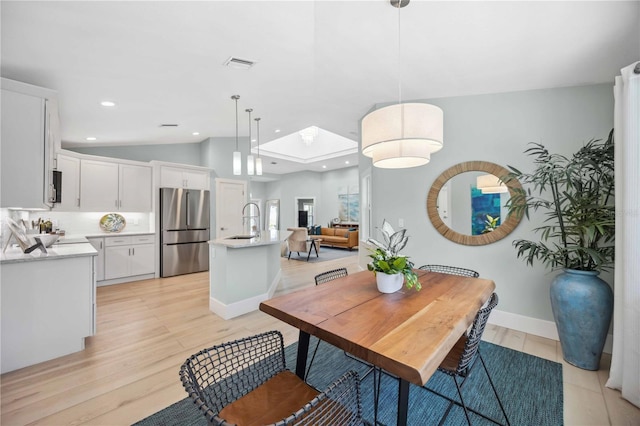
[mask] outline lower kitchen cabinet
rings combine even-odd
[[[104,237],[104,280],[108,280],[124,278],[155,273],[155,235],[141,235],[138,236]]]
[[[105,278],[105,257],[104,238],[87,238],[90,244],[95,248],[98,253],[95,259],[95,267],[96,281],[103,281]]]
[[[34,256],[26,255],[17,261],[3,261],[0,269],[1,335],[0,350],[1,354],[0,373],[4,373],[85,349],[85,337],[95,335],[95,290],[93,249],[86,243],[58,247],[46,256]]]

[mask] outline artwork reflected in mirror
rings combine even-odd
[[[503,238],[513,230],[519,221],[516,217],[507,217],[506,203],[510,196],[510,188],[521,187],[518,181],[510,181],[507,186],[500,180],[500,176],[506,176],[509,172],[504,168],[493,163],[477,161],[458,164],[448,169],[437,178],[429,192],[427,207],[429,217],[436,230],[450,240],[460,244],[471,245],[479,245],[488,244]]]

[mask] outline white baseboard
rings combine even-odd
[[[555,322],[537,319],[517,314],[501,311],[494,308],[487,323],[534,335],[558,341],[559,338]],[[609,333],[604,345],[603,352],[611,354],[612,350],[612,344],[613,336]]]
[[[272,297],[276,289],[281,277],[281,271],[278,271],[267,292],[236,302],[225,304],[211,296],[210,298],[209,305],[209,309],[217,315],[226,320],[254,311],[258,309],[260,303]]]

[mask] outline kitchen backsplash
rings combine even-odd
[[[58,212],[36,211],[28,211],[0,209],[0,216],[1,225],[0,243],[3,248],[8,234],[5,217],[9,217],[19,223],[26,223],[30,226],[34,220],[36,223],[39,219],[52,221],[53,230],[57,229],[64,230],[66,235],[108,235],[100,227],[99,223],[102,216],[109,212]],[[137,213],[119,212],[126,219],[126,225],[122,232],[155,232],[155,219],[152,213]]]

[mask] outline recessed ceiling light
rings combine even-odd
[[[323,165],[322,168],[325,169],[328,167],[325,165]]]
[[[98,139],[95,137],[86,137],[86,140],[89,141],[94,141]]]
[[[115,102],[111,101],[102,101],[101,104],[102,106],[107,107],[114,107],[116,105]]]
[[[351,163],[347,160],[346,162],[345,160],[345,164],[349,164]]]
[[[193,132],[192,135],[197,136],[201,134],[198,132]]]
[[[279,133],[282,131],[280,129],[276,129],[275,132],[275,133]]]
[[[251,141],[252,142],[256,142],[256,138],[252,138]]]

